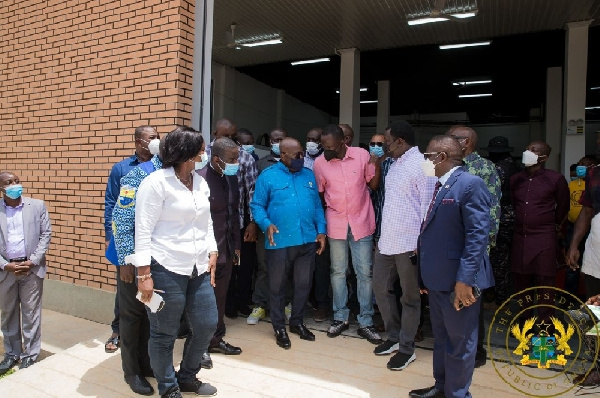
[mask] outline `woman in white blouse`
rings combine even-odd
[[[137,268],[138,288],[142,301],[148,303],[155,291],[164,298],[164,307],[155,313],[148,310],[150,325],[149,353],[152,367],[161,396],[172,398],[181,397],[181,392],[193,392],[198,395],[209,396],[216,394],[216,388],[195,378],[200,369],[202,353],[206,351],[217,324],[217,308],[213,289],[215,268],[218,254],[210,212],[209,197],[209,188],[205,180],[194,172],[197,162],[199,167],[204,154],[205,145],[201,134],[188,127],[180,126],[168,134],[164,142],[163,168],[151,174],[142,181],[136,196],[135,233],[135,260]],[[191,332],[185,343],[184,354],[177,375],[173,366],[173,349],[182,315],[185,311]]]

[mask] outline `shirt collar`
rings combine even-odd
[[[476,151],[475,151],[464,157],[464,161],[469,162],[471,162],[481,157]]]
[[[18,205],[14,207],[10,206],[3,200],[5,208],[6,209],[20,209],[24,206],[23,199],[21,196],[21,200],[19,204],[20,205]]]
[[[449,170],[449,171],[439,178],[439,180],[440,184],[444,185],[450,177],[454,171],[460,167],[461,167],[460,165],[458,166],[456,166]]]
[[[409,158],[418,154],[419,155],[422,157],[422,155],[419,150],[417,146],[414,146],[409,149],[403,154],[398,158],[394,160],[396,160],[400,162],[403,162]]]

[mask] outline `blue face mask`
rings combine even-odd
[[[250,154],[254,153],[255,149],[254,145],[243,145],[241,146],[243,150]]]
[[[226,167],[221,169],[224,175],[231,176],[236,175],[238,171],[239,167],[239,163],[234,163],[232,164],[226,163],[221,159],[225,165],[225,166]]]
[[[584,178],[585,177],[587,172],[587,168],[586,166],[578,165],[576,168],[576,173],[577,177],[582,178]]]
[[[201,156],[201,162],[195,162],[195,170],[199,170],[205,167],[208,162],[208,157],[205,152]]]
[[[6,196],[12,199],[16,199],[20,198],[22,194],[23,188],[21,184],[15,184],[5,188],[5,192]]]
[[[277,143],[273,143],[271,146],[271,150],[273,153],[274,154],[278,156],[280,155],[280,150],[279,145],[281,144]]]
[[[379,146],[369,146],[369,150],[370,154],[373,154],[377,156],[377,157],[381,157],[384,155],[384,151],[383,147]]]

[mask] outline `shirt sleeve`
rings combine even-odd
[[[40,237],[38,243],[34,252],[29,256],[29,260],[36,265],[40,264],[47,251],[48,250],[51,238],[51,225],[49,215],[46,207],[44,202],[41,203],[40,220]]]
[[[257,179],[258,175],[258,171],[256,163],[250,155],[246,154],[247,156],[244,162],[243,180],[244,192],[246,203],[251,204],[255,190],[255,186]],[[250,221],[254,221],[252,212],[250,212]]]
[[[268,189],[268,184],[266,178],[267,174],[262,173],[256,181],[254,195],[251,203],[250,204],[251,213],[253,216],[255,221],[264,233],[272,222],[268,219],[267,212],[268,198],[269,194]]]
[[[105,195],[104,221],[105,233],[105,240],[108,241],[112,236],[112,215],[115,204],[119,194],[119,186],[120,180],[119,164],[117,164],[112,167],[107,183]]]
[[[214,233],[213,221],[209,211],[208,213],[206,242],[207,248],[208,253],[215,251],[218,252],[218,248]],[[210,195],[210,189],[205,179],[203,177],[200,184],[202,190],[207,193],[207,203]],[[137,216],[136,219],[137,221]]]
[[[121,203],[121,194],[120,194],[113,211],[113,222],[115,247],[117,252],[119,264],[124,265],[126,256],[134,253],[135,241],[134,242],[135,230],[135,203],[136,197],[134,196],[131,203]],[[134,189],[138,188],[145,175],[140,175],[141,171],[137,167],[121,179],[121,187],[130,187]]]
[[[590,178],[589,174],[591,173],[586,173],[585,180],[585,185],[586,189],[583,192],[579,200],[579,203],[583,206],[589,207],[593,207],[593,202],[591,196],[590,182]]]
[[[491,164],[489,168],[489,173],[488,180],[486,184],[491,195],[492,204],[491,209],[491,218],[492,222],[490,228],[490,246],[495,246],[496,237],[499,229],[500,215],[501,209],[500,204],[500,200],[502,195],[501,186],[501,181],[495,167]]]
[[[165,192],[164,187],[158,179],[153,179],[152,175],[142,181],[137,192],[136,197],[135,226],[135,255],[136,257],[134,265],[137,267],[150,265],[151,259],[151,240],[152,234],[163,210],[163,204]],[[214,242],[214,232],[209,232],[213,235]],[[212,220],[210,226],[212,231]],[[214,245],[216,251],[216,242]]]
[[[320,197],[316,191],[312,190],[315,194],[313,199],[315,208],[315,222],[317,234],[327,234],[326,226],[326,222],[323,208],[322,203]],[[309,180],[312,180],[316,187],[316,180],[313,173],[310,174],[313,174],[309,176]]]
[[[364,153],[362,157],[365,159],[365,171],[364,169],[365,180],[367,184],[374,178],[375,174],[375,165],[372,163],[370,163],[370,157],[369,153],[365,150],[361,148]]]
[[[323,178],[322,171],[320,163],[321,163],[317,158],[314,163],[313,170],[317,184],[319,193],[320,192],[324,192],[326,183],[325,179]]]

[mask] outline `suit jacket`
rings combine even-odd
[[[459,281],[471,286],[476,285],[482,290],[494,285],[492,270],[487,252],[488,236],[491,225],[490,209],[492,202],[489,191],[481,178],[470,174],[461,167],[454,171],[446,183],[441,186],[430,214],[424,222],[424,227],[419,238],[419,249],[420,271],[423,284],[427,289],[439,291],[454,291],[455,282]]]
[[[44,278],[46,273],[46,253],[49,247],[51,236],[51,226],[49,216],[44,201],[22,196],[23,208],[22,212],[25,243],[25,250],[28,258],[36,265],[30,270],[40,278]],[[7,221],[6,210],[4,199],[0,199],[0,261],[3,266],[7,264],[9,259],[7,255]],[[7,272],[0,271],[0,282],[6,278]]]

